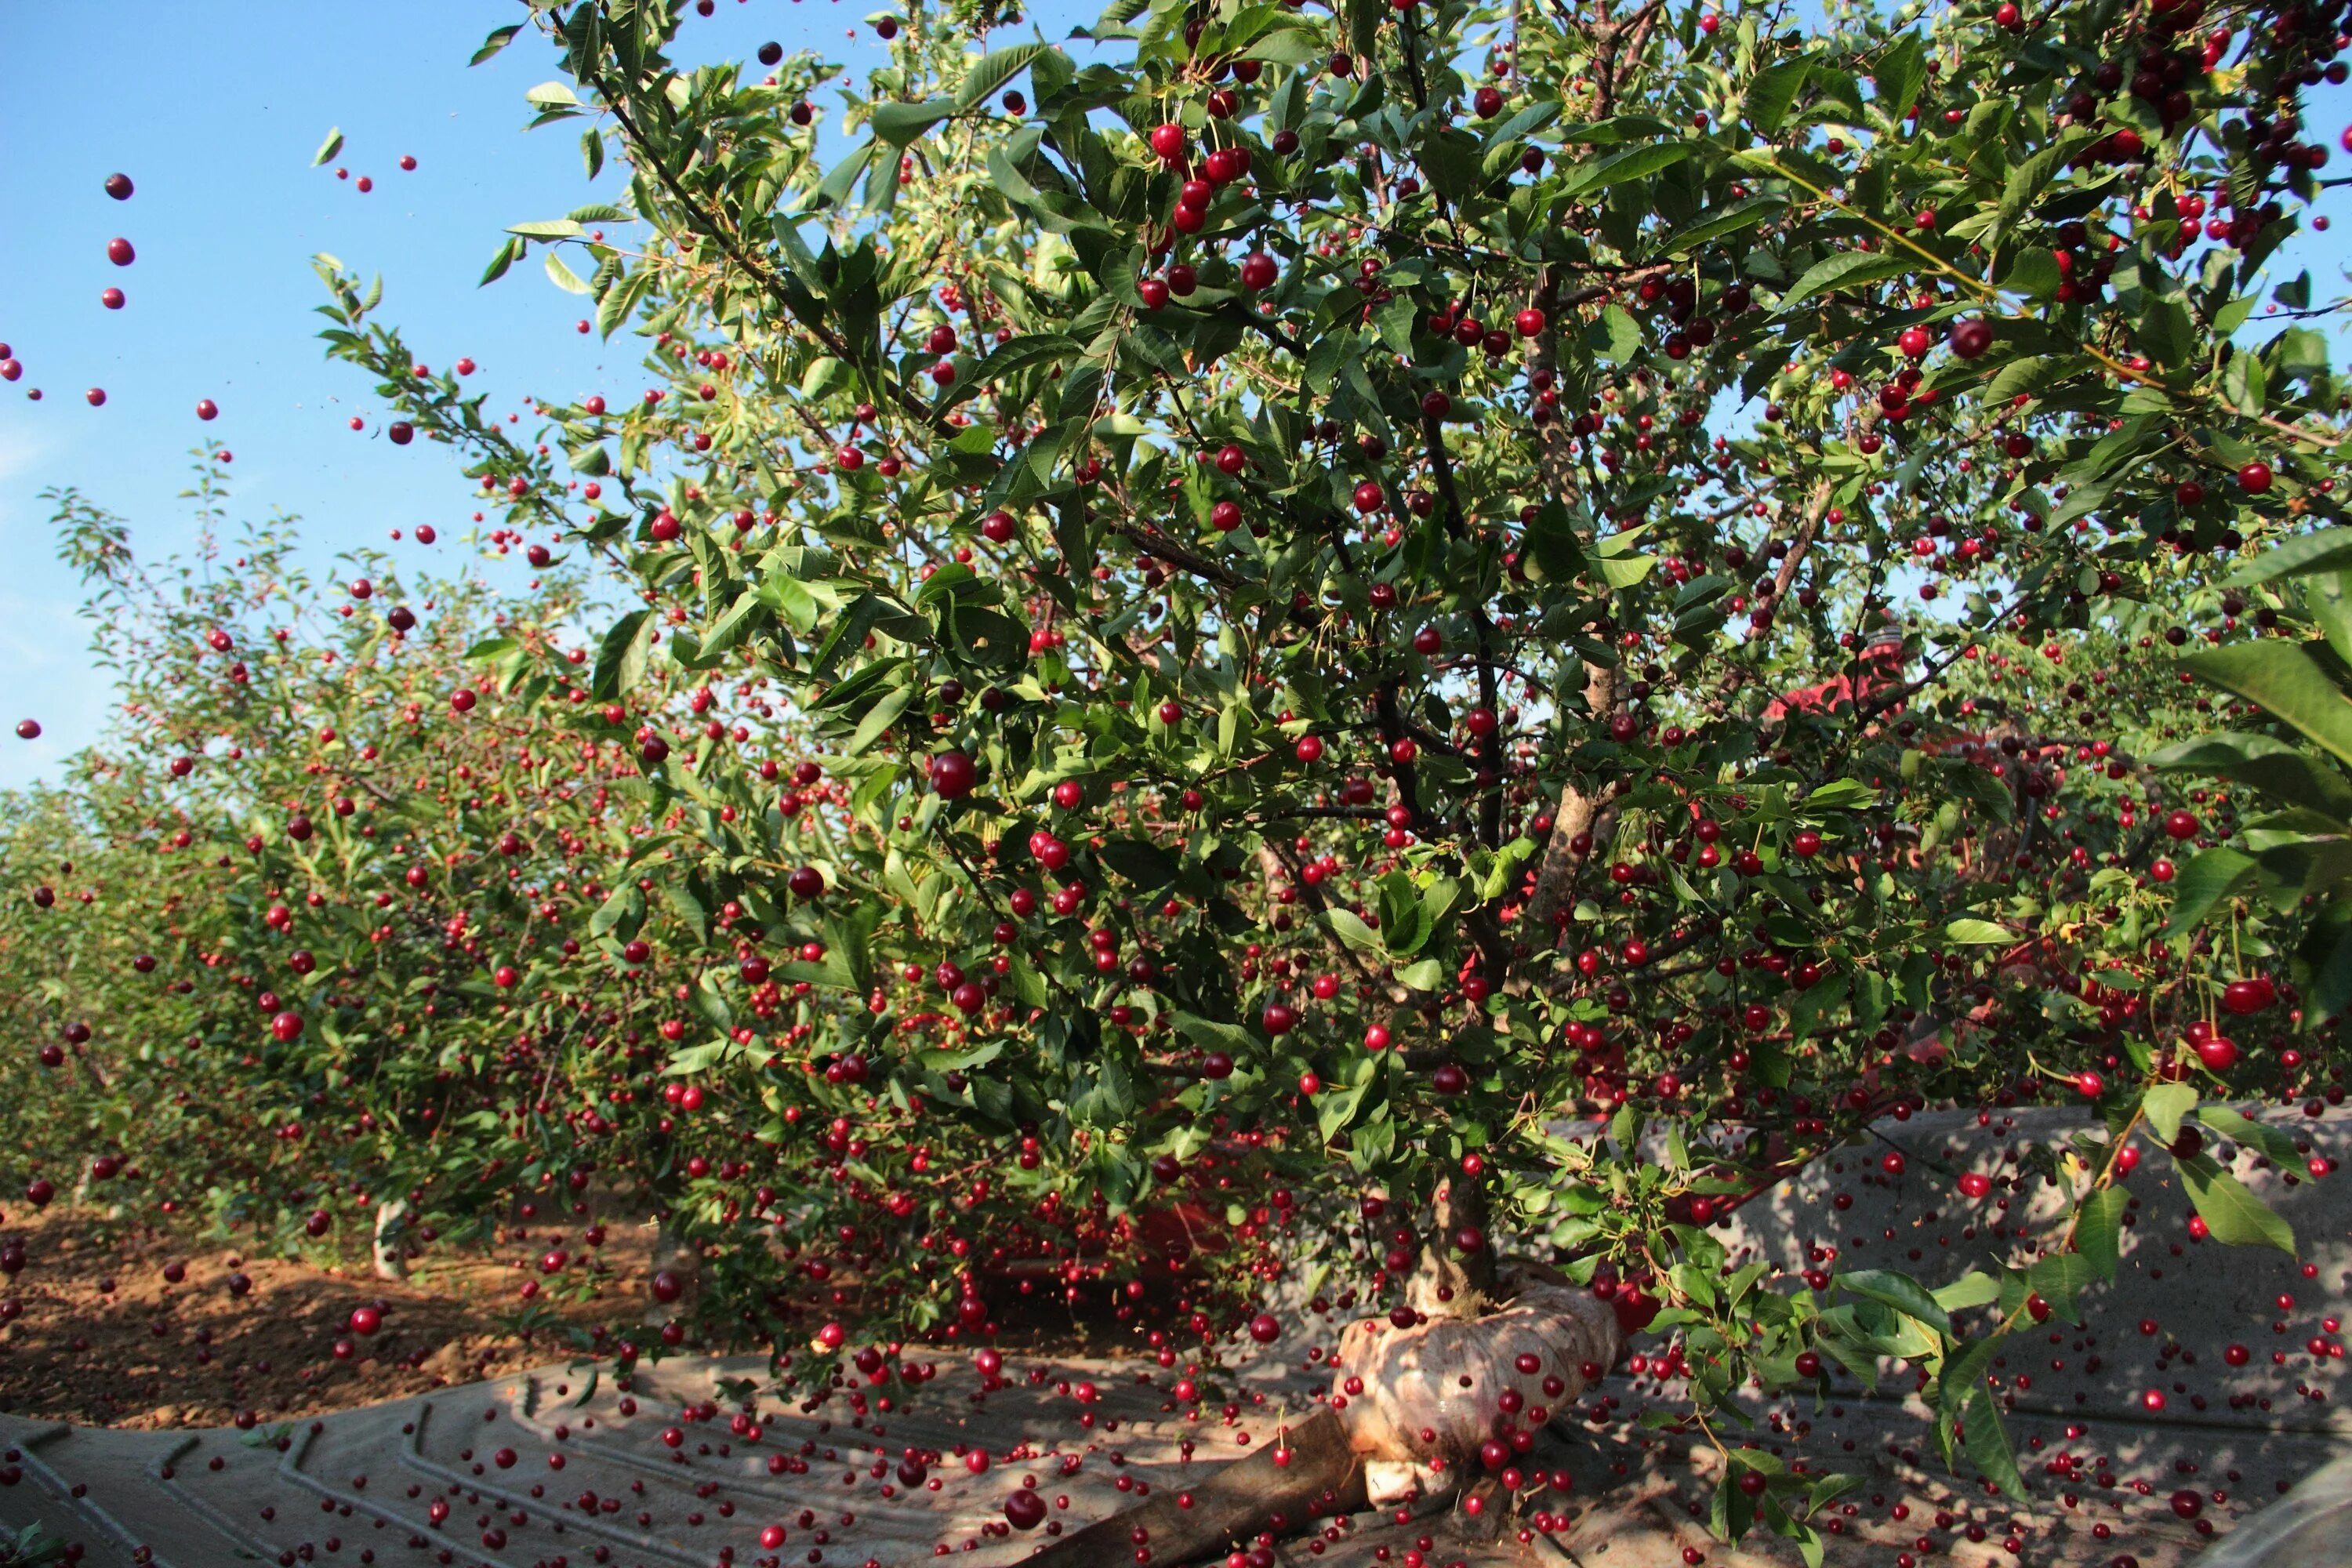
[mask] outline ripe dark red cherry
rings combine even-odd
[[[2263,495],[2272,488],[2273,477],[2272,467],[2266,462],[2256,460],[2246,463],[2237,470],[2237,479],[2242,489],[2249,495]]]
[[[217,405],[212,399],[205,398],[198,401],[195,407],[196,414],[200,420],[210,421],[216,418],[219,411]]]
[[[929,761],[929,773],[932,789],[944,799],[959,799],[969,795],[976,784],[977,770],[973,760],[961,750],[936,753]]]
[[[2176,840],[2185,840],[2194,837],[2200,829],[2199,820],[2193,814],[2184,809],[2176,809],[2167,814],[2163,821],[2163,827],[2168,836]]]
[[[406,446],[413,440],[415,433],[413,426],[404,421],[394,421],[386,427],[386,434],[394,445]]]
[[[1048,1506],[1035,1489],[1024,1488],[1011,1493],[1003,1506],[1004,1518],[1016,1529],[1025,1531],[1034,1529],[1045,1521]]]
[[[27,718],[18,721],[16,726],[16,732],[20,739],[29,741],[39,737],[42,732],[42,727],[37,721]]]
[[[120,237],[109,240],[106,250],[109,260],[117,267],[126,267],[132,264],[136,258],[135,250],[131,241]]]
[[[103,184],[103,188],[109,196],[118,201],[128,200],[134,193],[133,182],[128,175],[118,172],[108,175]]]
[[[1149,140],[1153,152],[1166,163],[1172,164],[1181,161],[1188,146],[1189,137],[1182,126],[1171,123],[1161,123],[1150,132]]]

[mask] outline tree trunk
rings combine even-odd
[[[1607,789],[1587,793],[1572,783],[1564,787],[1554,815],[1553,826],[1538,867],[1534,889],[1521,921],[1529,942],[1550,946],[1555,940],[1551,923],[1571,891],[1577,872],[1590,854],[1600,847],[1606,832],[1601,820]],[[1616,710],[1618,686],[1616,670],[1588,663],[1584,696],[1588,711],[1594,720],[1604,719]],[[1580,854],[1572,847],[1577,836],[1591,833],[1589,848]]]
[[[1405,1300],[1416,1310],[1433,1317],[1475,1317],[1492,1305],[1496,1288],[1496,1260],[1489,1231],[1489,1211],[1482,1182],[1474,1176],[1457,1175],[1440,1184],[1433,1197],[1433,1230],[1423,1247],[1420,1261],[1405,1287]],[[1457,1237],[1475,1231],[1477,1244],[1467,1249],[1457,1247]]]
[[[407,1279],[407,1271],[404,1252],[408,1207],[404,1200],[394,1199],[377,1204],[371,1247],[375,1279],[398,1282]]]
[[[1133,1568],[1139,1557],[1138,1531],[1155,1568],[1172,1568],[1269,1529],[1279,1533],[1309,1521],[1355,1512],[1367,1506],[1361,1461],[1353,1451],[1339,1415],[1321,1406],[1286,1435],[1240,1460],[1215,1466],[1197,1483],[1160,1485],[1151,1499],[1052,1542],[1027,1561],[1060,1568]],[[1189,1497],[1192,1507],[1181,1506],[1179,1496]]]
[[[665,1302],[650,1298],[642,1322],[648,1327],[658,1327],[673,1320],[685,1318],[697,1294],[701,1259],[699,1250],[684,1239],[671,1223],[669,1208],[664,1207],[651,1251],[651,1268],[654,1273],[668,1272],[677,1278],[684,1289],[675,1301]]]

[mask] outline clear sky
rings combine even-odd
[[[25,371],[0,396],[0,787],[50,775],[102,725],[109,688],[89,664],[76,580],[53,559],[45,487],[71,484],[132,523],[134,549],[152,560],[190,543],[189,449],[201,443],[233,453],[234,517],[299,513],[317,565],[352,545],[441,552],[453,571],[471,512],[470,487],[441,447],[390,446],[365,379],[322,358],[311,256],[324,250],[385,283],[383,314],[435,369],[470,356],[496,412],[520,412],[520,396],[635,388],[636,339],[575,333],[588,301],[555,289],[532,262],[488,289],[476,285],[507,224],[553,216],[620,188],[612,163],[598,187],[587,184],[575,126],[525,134],[527,89],[558,75],[552,48],[528,33],[484,67],[466,64],[491,26],[520,17],[520,7],[481,0],[409,0],[392,7],[296,0],[75,0],[69,4],[0,3],[0,336]],[[722,0],[713,19],[688,18],[682,58],[748,58],[768,39],[865,70],[879,60],[864,5],[828,0]],[[310,162],[331,126],[345,132],[343,152],[324,169]],[[109,198],[103,182],[117,171],[135,182],[128,202]],[[27,744],[6,730],[30,715],[46,732]],[[131,240],[135,262],[111,265],[108,240]],[[417,522],[436,524],[436,546],[413,542]],[[1053,5],[1057,37],[1080,7]],[[121,310],[100,303],[110,286],[128,295]],[[206,425],[194,412],[205,397],[221,411]]]

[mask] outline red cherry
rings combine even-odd
[[[930,783],[935,793],[946,799],[958,799],[970,795],[976,784],[977,769],[973,760],[961,750],[936,753],[929,760]]]
[[[1149,141],[1153,152],[1169,164],[1181,161],[1189,142],[1189,135],[1182,126],[1172,123],[1161,123],[1150,132]]]
[[[2273,477],[2272,467],[2265,462],[2255,459],[2241,467],[2236,476],[2241,488],[2250,495],[2264,494],[2272,488]]]
[[[198,401],[195,411],[200,420],[210,421],[216,418],[219,411],[215,403],[208,397]]]
[[[2228,983],[2223,988],[2222,1005],[2226,1011],[2237,1016],[2250,1016],[2265,1008],[2272,1000],[2271,988],[2266,981],[2252,979],[2239,979]]]
[[[125,174],[114,173],[106,177],[102,186],[109,196],[118,201],[127,200],[133,195],[134,187],[131,179]]]
[[[1518,311],[1514,320],[1514,325],[1519,336],[1524,339],[1532,339],[1540,335],[1548,324],[1546,315],[1542,310],[1531,307]]]
[[[2196,1043],[2193,1048],[2200,1060],[2207,1068],[2217,1073],[2226,1071],[2236,1063],[2239,1053],[2236,1044],[2225,1036],[2215,1036]]]
[[[106,251],[109,260],[118,267],[126,267],[132,264],[136,258],[135,248],[127,238],[114,237],[108,242]]]

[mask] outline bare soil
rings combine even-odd
[[[248,1411],[263,1421],[304,1416],[406,1396],[561,1359],[573,1349],[570,1331],[604,1325],[620,1333],[642,1315],[651,1246],[646,1231],[618,1226],[599,1256],[605,1271],[598,1297],[586,1302],[536,1301],[553,1312],[527,1333],[517,1321],[536,1245],[519,1241],[511,1258],[468,1257],[424,1259],[403,1283],[376,1280],[370,1270],[243,1253],[235,1247],[59,1204],[46,1211],[10,1213],[0,1240],[22,1241],[28,1263],[13,1279],[0,1279],[0,1299],[19,1301],[22,1313],[0,1327],[0,1413],[80,1424],[142,1428],[222,1426]],[[366,1305],[383,1311],[383,1328],[369,1338],[351,1332],[352,1311]],[[237,1273],[251,1282],[241,1297],[229,1289]],[[175,1262],[185,1269],[176,1285],[163,1272]]]

